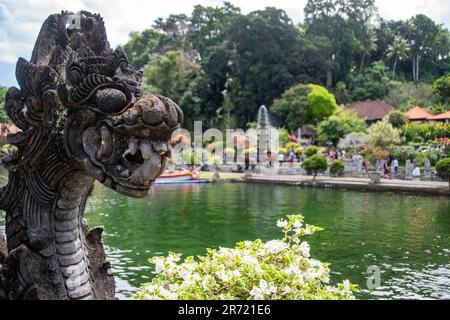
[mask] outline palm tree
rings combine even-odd
[[[367,29],[364,37],[360,42],[361,47],[362,55],[359,73],[362,74],[364,67],[366,57],[372,52],[378,50],[377,39],[375,32],[371,29]]]
[[[388,59],[394,59],[393,73],[393,77],[391,78],[395,79],[396,70],[397,66],[399,60],[404,60],[408,58],[411,47],[407,41],[407,40],[400,36],[396,36],[392,44],[388,46],[387,55]]]

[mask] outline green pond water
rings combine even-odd
[[[146,199],[133,199],[122,196],[98,185],[86,206],[86,216],[91,226],[105,226],[104,242],[115,272],[118,298],[130,298],[141,284],[151,280],[153,270],[146,260],[153,255],[164,255],[171,251],[191,255],[205,254],[206,247],[233,246],[236,241],[260,239],[267,240],[281,237],[275,222],[288,214],[303,213],[307,223],[323,227],[325,231],[309,237],[312,257],[331,263],[333,283],[347,279],[359,285],[361,290],[356,297],[363,299],[450,299],[450,199],[443,197],[427,197],[387,193],[364,193],[347,191],[303,189],[298,187],[243,184],[188,185],[180,186],[156,186],[152,194]],[[381,287],[369,291],[367,287],[368,269],[375,265],[381,270]],[[4,214],[0,213],[0,228],[2,228]]]

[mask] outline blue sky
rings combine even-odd
[[[130,31],[139,31],[151,26],[154,20],[160,17],[166,17],[172,13],[190,13],[196,4],[217,6],[221,4],[222,0],[82,0],[0,0],[0,85],[12,86],[16,84],[14,73],[15,63],[19,57],[29,58],[42,23],[49,14],[67,10],[73,11],[86,10],[100,13],[105,18],[109,41],[114,46],[126,43]],[[418,13],[426,14],[438,22],[450,27],[450,8],[448,0],[376,0],[382,17],[390,19],[406,19]],[[284,9],[295,22],[300,22],[303,18],[303,9],[307,0],[227,0],[235,5],[241,7],[244,13],[272,6]]]

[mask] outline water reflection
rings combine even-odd
[[[122,298],[130,297],[139,285],[151,280],[152,270],[147,260],[150,256],[165,254],[170,251],[193,255],[205,254],[205,247],[231,246],[237,241],[261,238],[265,240],[281,237],[275,225],[276,221],[287,214],[302,213],[309,223],[324,227],[325,231],[310,238],[313,256],[332,264],[333,281],[340,281],[347,278],[360,285],[362,290],[357,297],[370,299],[389,298],[399,299],[417,298],[450,299],[450,202],[447,198],[325,190],[302,189],[295,187],[234,184],[211,185],[157,186],[147,199],[132,199],[117,194],[98,185],[86,207],[87,217],[91,227],[101,225],[105,227],[105,244],[116,275],[118,296]],[[367,268],[376,264],[381,270],[381,287],[374,290],[366,289]]]

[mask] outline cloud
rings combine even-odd
[[[104,17],[110,43],[114,46],[126,43],[131,31],[139,31],[150,27],[157,18],[181,13],[190,14],[196,4],[216,6],[221,5],[223,1],[209,0],[135,0],[131,1],[115,0],[76,0],[72,1],[54,0],[42,0],[38,1],[26,0],[0,0],[0,61],[10,63],[15,61],[20,56],[29,57],[43,21],[51,14],[66,10],[76,12],[80,10],[85,10],[99,13]],[[306,0],[295,1],[287,0],[276,1],[272,0],[237,0],[231,2],[242,9],[245,13],[271,6],[275,6],[287,11],[294,20],[299,22],[303,15],[303,8]]]
[[[377,0],[376,3],[380,10],[381,16],[387,19],[404,20],[409,18],[417,14],[424,14],[430,17],[438,23],[444,24],[446,27],[450,27],[450,8],[448,5],[448,0],[399,0],[395,1],[389,0]]]

